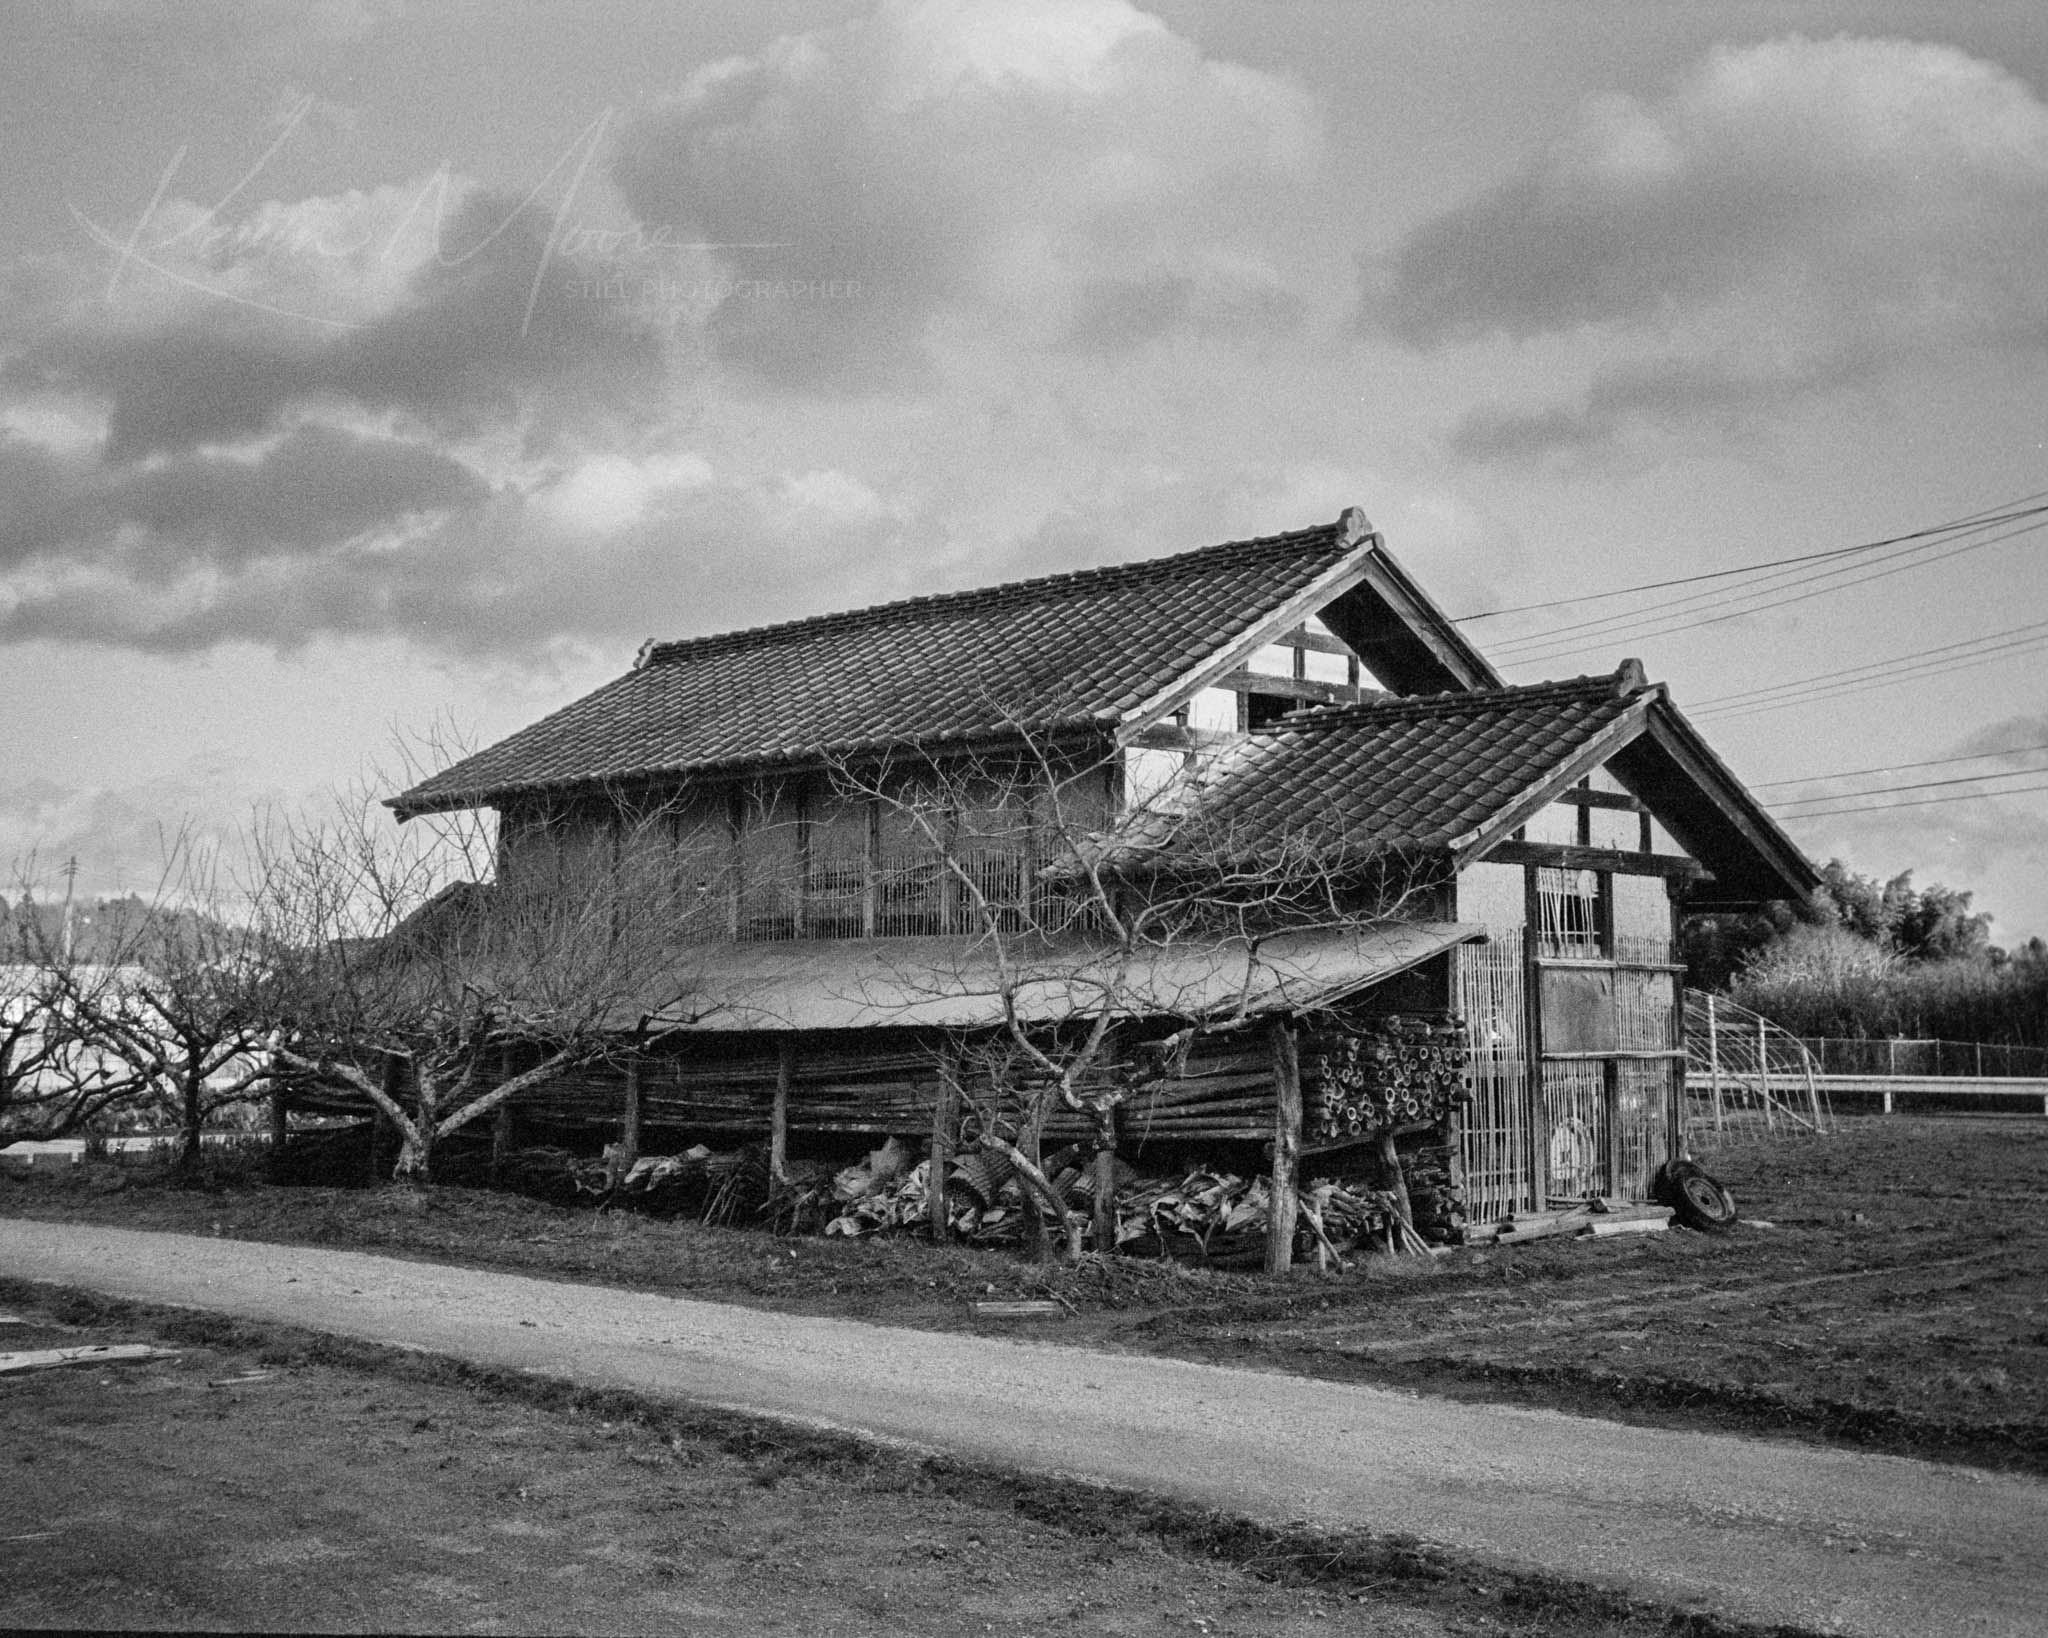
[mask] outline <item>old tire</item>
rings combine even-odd
[[[1677,1221],[1697,1231],[1709,1233],[1726,1233],[1737,1224],[1738,1214],[1732,1194],[1693,1162],[1680,1161],[1667,1164],[1659,1169],[1653,1188],[1654,1198],[1671,1208]]]

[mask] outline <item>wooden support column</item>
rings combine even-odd
[[[268,1101],[268,1116],[270,1145],[269,1170],[274,1178],[281,1172],[289,1128],[287,1094],[283,1086],[279,1085],[271,1094]]]
[[[625,1066],[621,1108],[620,1134],[614,1181],[622,1181],[639,1157],[641,1141],[641,1059],[636,1051],[628,1060]]]
[[[785,1033],[778,1038],[777,1076],[771,1113],[770,1152],[771,1180],[777,1184],[788,1181],[787,1159],[788,1108],[795,1066],[795,1040],[793,1034]]]
[[[959,1083],[959,1049],[949,1045],[941,1051],[939,1081],[936,1092],[928,1168],[928,1207],[931,1238],[936,1244],[950,1240],[949,1194],[948,1179],[952,1162],[956,1124],[961,1094]]]
[[[1299,1206],[1298,1175],[1303,1119],[1303,1108],[1297,1045],[1292,1026],[1283,1018],[1271,1026],[1276,1100],[1269,1220],[1265,1267],[1267,1274],[1284,1273],[1292,1263],[1294,1237]]]
[[[1527,1178],[1534,1211],[1547,1210],[1550,1129],[1544,1077],[1543,1038],[1543,971],[1538,962],[1542,952],[1543,921],[1538,875],[1539,865],[1524,863],[1524,907],[1525,1061],[1528,1081],[1525,1106],[1525,1129],[1528,1135]]]
[[[499,1181],[515,1146],[515,1117],[511,1099],[507,1099],[496,1107],[493,1118],[490,1175],[493,1182]],[[500,1045],[498,1059],[499,1085],[512,1078],[516,1061],[513,1046],[508,1042]]]
[[[1094,1157],[1093,1220],[1092,1227],[1097,1252],[1106,1255],[1113,1253],[1116,1245],[1117,1216],[1115,1203],[1118,1111],[1113,1109],[1107,1114],[1108,1130],[1104,1135],[1107,1141],[1098,1148]]]

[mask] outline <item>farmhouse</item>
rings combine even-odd
[[[891,1139],[929,1153],[939,1232],[951,1157],[1075,1144],[1096,1156],[1097,1233],[1117,1169],[1222,1154],[1270,1175],[1269,1267],[1293,1257],[1303,1184],[1398,1155],[1434,1207],[1415,1214],[1439,1238],[1566,1199],[1644,1196],[1657,1165],[1677,1153],[1683,1069],[1677,923],[1684,906],[1723,908],[1803,895],[1818,879],[1808,863],[1633,660],[1604,676],[1508,687],[1395,560],[1355,507],[1332,524],[1137,562],[644,648],[626,676],[392,799],[399,817],[495,809],[499,892],[618,893],[661,916],[674,947],[662,981],[619,1015],[621,1050],[520,1100],[521,1132],[626,1124],[637,1142],[771,1140],[775,1159]]]

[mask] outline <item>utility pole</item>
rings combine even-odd
[[[64,961],[67,967],[72,964],[74,953],[74,928],[73,891],[79,866],[76,857],[72,854],[61,869],[66,881],[62,918],[61,942]]]

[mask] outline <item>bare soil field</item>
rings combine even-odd
[[[8,1483],[0,1484],[0,1628],[138,1629],[876,1634],[1371,1634],[1402,1638],[1511,1633],[1573,1638],[1732,1634],[1747,1630],[1568,1584],[1466,1569],[1413,1547],[1259,1528],[1096,1487],[982,1472],[940,1459],[472,1367],[385,1347],[6,1284],[6,1350],[144,1340],[176,1349],[173,1359],[0,1376]]]
[[[1824,1139],[1730,1138],[1699,1157],[1737,1196],[1746,1224],[1726,1237],[1687,1233],[1464,1250],[1434,1261],[1374,1258],[1342,1274],[1300,1269],[1283,1282],[1118,1259],[1041,1267],[998,1253],[896,1240],[777,1240],[760,1233],[565,1209],[478,1191],[282,1189],[244,1183],[183,1189],[104,1167],[0,1181],[0,1213],[349,1247],[801,1311],[944,1329],[974,1326],[966,1304],[978,1297],[1054,1296],[1068,1307],[1065,1318],[1035,1322],[1060,1339],[1655,1422],[1803,1438],[2040,1473],[2048,1469],[2048,1120],[1873,1116]]]

